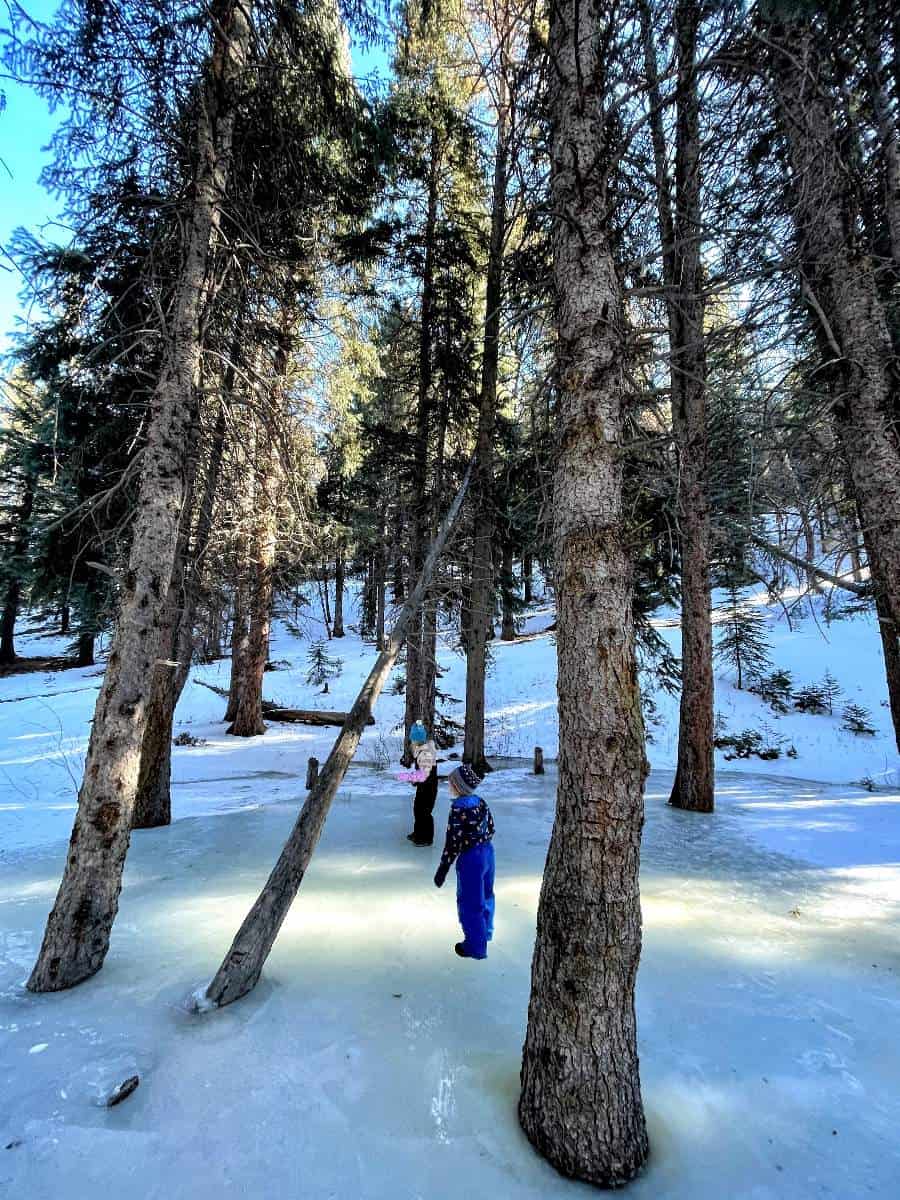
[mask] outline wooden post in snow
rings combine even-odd
[[[421,604],[449,535],[458,516],[470,482],[473,466],[471,461],[457,494],[430,548],[417,583],[409,595],[397,620],[386,648],[379,656],[360,692],[317,780],[305,802],[274,869],[238,932],[229,951],[207,990],[206,998],[218,1006],[224,1006],[246,995],[256,984],[285,917],[298,890],[318,841],[334,796],[352,759],[376,701],[403,645],[410,622]]]
[[[543,749],[539,746],[535,746],[534,751],[534,763],[533,772],[536,776],[545,774],[543,756]]]
[[[319,761],[316,757],[310,757],[307,764],[306,785],[307,792],[312,789],[316,782],[318,777]]]

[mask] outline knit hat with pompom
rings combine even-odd
[[[471,795],[475,793],[483,780],[469,763],[463,763],[450,773],[449,780],[461,796]]]

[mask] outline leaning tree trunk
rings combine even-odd
[[[104,962],[116,913],[130,835],[141,748],[160,633],[160,622],[170,581],[184,492],[185,449],[189,426],[195,418],[193,395],[200,354],[200,317],[212,240],[218,227],[230,167],[237,84],[250,42],[246,8],[229,0],[220,0],[211,7],[212,55],[199,95],[193,199],[185,231],[184,257],[171,311],[161,373],[153,396],[128,568],[122,579],[121,609],[95,714],[69,852],[56,902],[48,921],[40,954],[27,986],[37,992],[65,989],[95,974]]]
[[[810,23],[800,20],[766,25],[767,44],[772,47],[772,82],[779,115],[788,146],[792,172],[793,206],[803,295],[809,306],[833,390],[835,423],[872,557],[873,582],[895,627],[900,628],[900,454],[889,416],[894,410],[896,384],[891,339],[869,256],[852,235],[853,216],[857,206],[827,94],[816,32]]]
[[[350,712],[323,769],[305,802],[279,858],[262,891],[243,923],[206,993],[207,999],[222,1007],[246,995],[257,983],[266,960],[303,878],[322,831],[331,803],[357,748],[362,733],[371,716],[372,709],[392,669],[413,617],[419,610],[438,561],[462,506],[471,474],[471,465],[424,561],[422,571],[399,616],[385,650],[380,654]]]
[[[638,1067],[634,992],[641,945],[641,915],[638,878],[646,764],[634,649],[630,564],[627,560],[621,472],[624,331],[622,295],[612,254],[607,170],[615,169],[616,152],[607,142],[605,74],[609,35],[607,6],[559,0],[551,14],[551,186],[553,265],[556,297],[559,445],[554,477],[553,536],[558,620],[559,766],[556,815],[541,889],[519,1107],[521,1126],[534,1145],[561,1173],[603,1186],[622,1185],[637,1173],[649,1153]]]
[[[468,624],[466,642],[466,685],[463,759],[482,775],[491,769],[485,755],[485,686],[487,643],[493,635],[495,594],[492,546],[495,520],[493,474],[493,451],[496,414],[504,257],[507,228],[507,196],[509,169],[509,105],[506,87],[507,33],[504,29],[500,39],[500,66],[497,87],[497,126],[492,198],[491,227],[487,269],[483,347],[476,457],[476,473],[473,483],[473,543],[471,563]]]
[[[674,10],[678,61],[674,198],[669,180],[651,10],[645,2],[641,8],[645,63],[650,81],[650,117],[656,179],[656,193],[669,329],[671,406],[677,465],[676,507],[681,563],[682,684],[680,703],[677,768],[669,803],[678,808],[711,813],[714,807],[714,697],[710,579],[710,507],[706,488],[708,451],[704,314],[701,252],[702,234],[699,103],[695,61],[699,6],[696,0],[679,0]]]

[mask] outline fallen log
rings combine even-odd
[[[323,727],[328,726],[343,727],[349,714],[344,712],[329,710],[303,710],[284,707],[263,699],[262,704],[262,713],[265,718],[280,723],[297,723]],[[197,679],[196,682],[226,699],[228,695],[227,690]],[[375,724],[374,717],[370,717],[366,723],[370,725]]]
[[[319,776],[305,801],[277,862],[261,892],[236,935],[230,948],[205,994],[205,1003],[215,1006],[224,1006],[244,996],[255,986],[282,924],[301,883],[322,831],[331,803],[358,746],[363,729],[401,649],[414,616],[421,606],[438,561],[461,509],[473,470],[474,458],[470,463],[456,496],[431,545],[419,578],[404,604],[385,649],[380,654],[358,696]]]

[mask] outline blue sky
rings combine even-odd
[[[40,186],[37,179],[49,157],[44,150],[61,116],[51,117],[46,103],[29,88],[4,79],[0,85],[6,97],[6,108],[0,115],[0,245],[5,246],[16,227],[24,226],[52,241],[64,241],[67,235],[65,229],[49,226],[60,210],[60,203]],[[26,315],[27,309],[17,295],[22,287],[22,279],[5,258],[0,265],[0,353],[9,346],[8,334],[16,325],[17,317]],[[57,8],[56,0],[27,0],[23,6],[35,20],[48,20]]]
[[[47,241],[65,243],[69,237],[67,229],[56,221],[63,205],[38,183],[43,166],[50,160],[46,148],[62,116],[62,110],[51,116],[46,102],[30,88],[8,80],[1,80],[0,87],[5,95],[6,107],[0,114],[0,246],[6,246],[15,229],[24,226]],[[0,258],[0,355],[10,349],[10,331],[21,328],[28,315],[28,301],[20,296],[24,281],[5,258]],[[388,57],[383,49],[362,50],[354,45],[353,56],[356,70],[363,74],[376,69],[383,77],[388,70]],[[33,19],[49,21],[58,6],[58,0],[24,0],[22,6]]]

